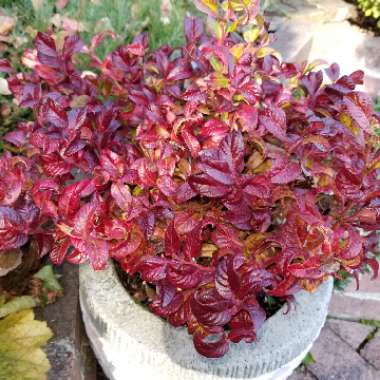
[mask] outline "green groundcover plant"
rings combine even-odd
[[[377,21],[377,26],[380,30],[380,1],[378,0],[357,0],[359,9],[363,11],[364,15],[368,17],[371,17]]]
[[[377,231],[380,226],[380,117],[368,95],[355,89],[363,80],[363,71],[341,76],[337,63],[317,69],[323,62],[295,64],[284,62],[269,45],[270,37],[257,0],[194,0],[195,6],[207,15],[207,22],[189,16],[184,23],[185,43],[177,48],[163,45],[151,51],[146,33],[137,35],[129,45],[121,45],[101,60],[96,52],[108,33],[97,34],[87,46],[76,34],[59,41],[50,33],[38,33],[34,49],[26,49],[22,61],[30,70],[18,73],[6,60],[0,60],[0,70],[7,74],[9,88],[19,106],[33,111],[34,121],[20,123],[17,129],[3,137],[14,153],[6,152],[0,159],[0,253],[12,249],[21,249],[31,242],[38,245],[41,257],[48,255],[53,263],[90,263],[95,270],[102,270],[110,259],[116,260],[129,275],[137,274],[156,290],[149,308],[175,326],[186,326],[198,352],[212,359],[227,354],[230,342],[253,342],[260,327],[267,317],[260,300],[266,296],[291,303],[295,293],[303,289],[313,291],[329,277],[356,276],[369,266],[377,276],[379,266],[375,256],[379,249]],[[86,55],[92,66],[91,71],[78,69],[77,55]]]

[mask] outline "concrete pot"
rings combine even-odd
[[[80,299],[84,323],[93,348],[107,376],[112,380],[140,379],[145,380],[223,380],[239,378],[262,380],[285,380],[301,362],[318,336],[325,321],[332,292],[332,280],[325,283],[313,295],[302,291],[296,297],[297,307],[285,315],[283,309],[267,320],[259,332],[257,341],[252,344],[241,343],[231,344],[229,353],[221,359],[207,359],[201,356],[195,351],[192,341],[185,328],[174,328],[166,322],[143,308],[134,302],[119,281],[113,265],[109,265],[105,271],[95,272],[88,266],[82,266],[80,270]]]

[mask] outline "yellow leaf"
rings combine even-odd
[[[231,25],[230,24],[227,30],[227,33],[232,33],[236,31],[240,23],[240,19],[235,20]]]
[[[24,296],[15,297],[8,302],[0,306],[0,318],[2,318],[14,313],[24,310],[32,308],[38,305],[38,301],[34,298],[31,296],[24,295]]]
[[[378,159],[371,163],[370,167],[369,165],[369,170],[371,171],[373,170],[380,169],[380,159]]]
[[[266,237],[267,235],[263,233],[255,233],[250,235],[246,238],[246,239],[244,243],[244,248],[245,256],[248,257],[255,253],[255,252],[260,246]]]
[[[272,168],[272,164],[271,160],[268,159],[263,162],[263,163],[253,170],[253,173],[258,174],[263,173],[270,170]]]
[[[240,12],[246,10],[250,4],[251,4],[252,0],[229,0],[228,2],[231,9],[235,11],[236,12]]]
[[[217,16],[218,12],[218,7],[217,0],[194,0],[194,3],[197,8],[202,12],[209,14],[211,16]]]
[[[232,48],[231,46],[230,53],[232,54],[236,61],[238,61],[241,57],[243,52],[244,46],[245,45],[241,43],[239,44],[235,44]]]
[[[304,71],[304,73],[307,73],[312,71],[319,66],[326,65],[328,64],[327,61],[321,59],[317,59],[308,64]]]
[[[260,34],[260,30],[256,28],[250,30],[248,30],[243,33],[244,40],[249,43],[252,43],[256,41]]]
[[[263,58],[268,55],[272,55],[279,56],[279,53],[275,50],[271,48],[267,47],[264,47],[257,50],[256,55],[257,58]]]
[[[265,159],[263,155],[258,151],[254,151],[250,157],[249,157],[247,165],[248,168],[253,171],[263,163]]]
[[[45,353],[41,349],[53,335],[45,322],[38,321],[34,319],[34,314],[32,310],[25,310],[10,315],[0,321],[0,379],[13,380],[43,380],[47,379],[47,373],[50,369],[50,365]]]
[[[215,252],[219,249],[218,248],[216,245],[212,244],[205,243],[202,245],[201,252],[201,256],[204,257],[212,257],[214,252]]]
[[[359,132],[359,129],[355,124],[351,117],[346,113],[342,113],[339,117],[339,121],[356,136]]]
[[[325,174],[322,174],[317,182],[319,187],[321,187],[321,188],[329,186],[332,182],[332,178],[329,176]]]

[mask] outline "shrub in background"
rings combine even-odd
[[[0,160],[0,253],[10,249],[21,249],[32,240],[39,248],[41,256],[49,255],[52,262],[90,263],[96,271],[104,268],[110,258],[116,260],[129,275],[137,274],[156,289],[150,308],[175,326],[186,325],[198,352],[208,357],[222,357],[228,350],[229,342],[254,341],[258,330],[267,317],[260,300],[269,296],[290,302],[296,292],[302,289],[313,291],[330,276],[356,275],[369,265],[377,275],[378,237],[375,232],[380,226],[380,138],[377,134],[380,118],[367,94],[354,90],[363,80],[363,71],[341,76],[337,64],[316,71],[319,62],[298,64],[282,62],[277,53],[267,46],[270,39],[256,0],[232,0],[222,3],[211,0],[194,0],[199,9],[208,15],[207,26],[198,18],[185,19],[185,45],[175,49],[166,45],[149,52],[147,34],[140,34],[129,44],[120,46],[103,60],[95,54],[106,34],[96,35],[90,45],[86,47],[77,35],[67,36],[63,42],[44,32],[37,35],[35,49],[26,51],[22,60],[32,70],[18,74],[5,59],[0,61],[0,70],[8,74],[9,87],[20,107],[34,110],[34,121],[22,123],[4,138],[20,155],[4,154]],[[94,72],[78,70],[73,57],[80,52],[89,55]]]

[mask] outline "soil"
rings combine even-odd
[[[128,275],[121,267],[120,264],[115,261],[115,266],[117,274],[122,284],[126,290],[135,301],[150,311],[149,305],[153,300],[156,294],[155,287],[146,283],[140,278],[139,274],[132,276]],[[274,297],[266,296],[264,292],[258,295],[258,301],[265,311],[268,318],[274,315],[285,303],[285,301]]]
[[[356,18],[352,18],[348,20],[353,24],[356,25],[365,30],[372,32],[376,36],[380,36],[380,29],[377,24],[378,20],[375,20],[374,18],[366,16],[365,15],[358,7],[357,9],[358,13]],[[345,0],[347,3],[355,5],[357,8],[357,4],[356,0]]]

